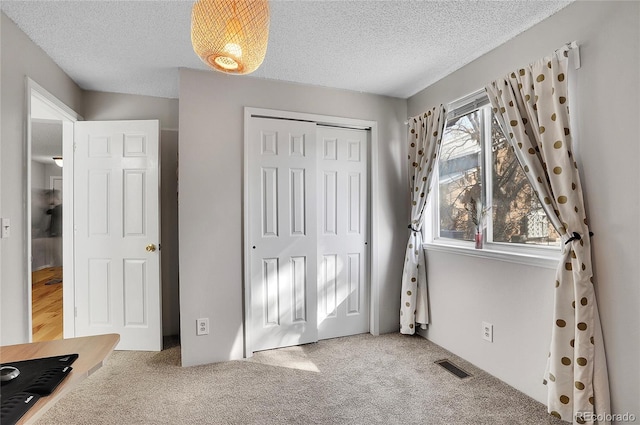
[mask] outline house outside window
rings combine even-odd
[[[470,245],[475,238],[476,228],[473,218],[479,208],[486,212],[482,230],[486,248],[504,251],[558,250],[561,239],[549,221],[492,111],[486,94],[482,90],[450,105],[441,147],[432,204],[434,208],[432,216],[434,226],[431,240],[436,243],[463,246]]]

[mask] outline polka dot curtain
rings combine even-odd
[[[562,259],[556,273],[554,296],[554,311],[551,346],[543,383],[548,386],[548,409],[550,414],[566,421],[577,423],[593,423],[594,412],[601,417],[610,412],[610,398],[603,339],[594,290],[589,231],[577,163],[573,154],[569,115],[567,73],[569,46],[553,54],[491,83],[486,87],[494,112],[506,133],[518,159],[552,223],[563,239]]]
[[[441,105],[409,120],[409,153],[408,157],[409,167],[409,184],[411,204],[411,221],[409,227],[411,231],[406,251],[402,280],[401,308],[400,316],[401,334],[414,334],[416,325],[428,324],[428,302],[427,295],[426,262],[422,247],[422,236],[421,229],[424,212],[430,190],[432,173],[437,161],[446,117],[445,108]]]

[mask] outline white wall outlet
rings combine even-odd
[[[487,341],[492,342],[493,342],[493,325],[487,322],[482,322],[482,338]]]
[[[204,335],[208,335],[209,333],[209,319],[207,318],[199,318],[201,319],[197,319],[197,326],[196,335],[199,336]]]

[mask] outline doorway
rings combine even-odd
[[[26,222],[31,224],[26,227],[26,271],[28,290],[28,319],[31,331],[30,342],[60,339],[73,336],[73,250],[72,217],[73,193],[71,187],[73,151],[73,123],[80,118],[77,114],[32,80],[27,78],[26,85],[28,111],[27,122],[26,168],[27,194]]]
[[[62,214],[63,208],[62,165],[62,121],[31,116],[31,229],[32,325],[32,341],[37,342],[63,338],[63,271]],[[36,104],[39,100],[33,99],[32,106]],[[43,108],[35,107],[36,112]]]
[[[159,121],[78,121],[82,118],[32,80],[27,78],[27,107],[26,176],[26,223],[42,218],[42,227],[26,226],[25,268],[28,288],[27,320],[30,329],[29,342],[60,338],[59,323],[62,316],[62,338],[118,332],[121,336],[118,350],[160,350],[162,346],[160,259],[160,230]],[[39,176],[36,161],[40,155],[39,134],[41,124],[50,124],[61,131],[62,159],[62,176]],[[42,260],[33,254],[41,242],[32,242],[40,235],[46,236],[46,243],[55,247],[49,247],[49,257]],[[62,298],[62,312],[58,306],[41,307],[41,298],[51,299],[50,291]],[[48,181],[49,188],[32,195],[31,186],[42,180]],[[52,145],[53,137],[46,137],[42,145]],[[47,152],[44,160],[48,161],[52,153]]]

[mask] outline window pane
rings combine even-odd
[[[448,121],[442,140],[439,163],[439,201],[440,237],[464,240],[474,240],[475,228],[469,209],[474,202],[482,199],[482,168],[482,110],[478,110]]]
[[[552,245],[559,246],[560,238],[549,221],[524,173],[514,153],[502,131],[496,119],[492,116],[491,124],[492,150],[492,196],[493,242],[502,242],[539,245]]]

